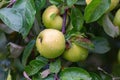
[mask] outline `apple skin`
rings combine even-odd
[[[105,12],[110,12],[111,11],[118,5],[119,1],[120,0],[111,0],[111,3],[109,9]],[[86,0],[86,3],[87,5],[91,3],[90,2],[93,0]]]
[[[74,43],[72,43],[70,48],[64,51],[63,56],[63,58],[71,62],[75,62],[82,61],[86,59],[88,55],[88,50],[87,49],[77,45]]]
[[[36,40],[36,47],[39,53],[46,58],[53,59],[51,58],[55,58],[59,56],[64,52],[65,46],[65,38],[63,34],[63,33],[58,30],[54,29],[44,29],[44,30],[40,32]]]
[[[42,15],[42,19],[43,23],[46,28],[50,28],[54,29],[61,30],[62,28],[63,19],[62,18],[59,14],[59,9],[54,5],[52,5],[47,8],[45,10]]]
[[[119,31],[120,29],[120,10],[119,8],[115,14],[115,16],[113,20],[114,25],[119,27]]]

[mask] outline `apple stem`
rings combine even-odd
[[[68,8],[66,8],[64,13],[63,16],[63,20],[62,29],[62,33],[65,34],[66,21],[67,16],[67,12]]]

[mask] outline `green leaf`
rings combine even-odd
[[[22,16],[16,9],[8,8],[3,8],[1,9],[0,10],[0,17],[3,22],[10,28],[15,31],[19,32],[22,28],[23,24],[23,23],[22,19],[23,20]]]
[[[75,7],[76,8],[72,8],[71,13],[71,19],[73,27],[75,30],[80,31],[81,30],[83,26],[84,20],[82,13],[79,9]]]
[[[64,0],[49,0],[50,3],[56,5],[57,5],[64,2]]]
[[[78,5],[86,5],[86,4],[85,0],[79,0],[75,3]]]
[[[103,23],[101,23],[105,32],[106,32],[106,34],[114,38],[114,37],[118,37],[116,36],[120,35],[119,31],[119,27],[115,26],[109,18],[108,14],[104,15],[101,21]]]
[[[38,60],[46,64],[47,64],[49,60],[48,59],[41,56],[39,56],[35,58],[37,59],[35,60]]]
[[[67,0],[67,5],[70,7],[74,5],[78,0]]]
[[[35,40],[33,40],[29,42],[27,46],[26,46],[22,56],[22,64],[25,66],[27,62],[27,60],[30,54],[31,54],[31,50],[32,51],[35,44]]]
[[[81,46],[87,49],[92,50],[94,49],[94,44],[88,39],[84,37],[85,35],[76,31],[75,33],[73,29],[71,32],[66,35],[67,40],[66,38],[67,41],[72,43],[73,42],[80,46]]]
[[[90,73],[91,78],[92,76],[92,80],[102,80],[100,76],[98,74],[91,72]]]
[[[109,8],[110,2],[112,0],[92,0],[90,4],[85,8],[84,18],[87,23],[93,22],[99,19]]]
[[[93,39],[92,42],[93,42],[95,47],[93,51],[94,53],[98,53],[103,54],[109,51],[110,49],[109,43],[106,38],[101,37],[97,37]]]
[[[60,71],[61,67],[61,61],[59,59],[54,62],[51,62],[50,65],[50,72],[53,73],[58,73]]]
[[[32,60],[29,65],[25,67],[25,70],[29,76],[31,76],[37,73],[38,73],[38,71],[46,65],[46,64],[38,60]]]
[[[22,34],[23,38],[25,38],[27,36],[29,32],[32,27],[35,17],[36,10],[35,7],[34,0],[17,0],[16,4],[12,7],[17,10],[22,16],[23,19],[21,20],[23,21],[22,30],[21,28],[19,32]],[[15,20],[15,19],[14,18],[14,20]]]
[[[69,68],[67,68],[63,70],[60,74],[60,80],[69,80],[67,79],[72,80],[91,80],[92,79],[88,72],[85,70],[81,68],[73,67]]]
[[[46,0],[35,0],[36,11],[38,11],[42,9],[45,5],[46,4]]]

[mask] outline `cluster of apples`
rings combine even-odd
[[[88,55],[88,51],[87,49],[77,45],[78,44],[72,43],[71,44],[71,45],[69,49],[66,48],[66,41],[64,35],[61,31],[63,22],[63,18],[60,16],[60,12],[59,8],[54,5],[52,5],[47,8],[45,10],[42,15],[42,19],[43,23],[46,28],[47,29],[45,29],[39,33],[39,34],[36,40],[36,47],[39,53],[44,57],[49,59],[53,59],[58,57],[61,56],[65,59],[72,62],[76,62],[78,61],[85,60]]]

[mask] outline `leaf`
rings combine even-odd
[[[95,47],[93,51],[95,53],[103,54],[109,51],[110,49],[109,43],[108,42],[106,38],[101,37],[97,37],[92,40],[92,41]]]
[[[92,79],[88,72],[85,70],[81,68],[73,67],[69,67],[71,68],[67,68],[63,70],[60,74],[60,80],[69,80],[67,79],[72,80],[91,80]]]
[[[47,64],[49,60],[48,59],[41,56],[39,56],[35,58],[37,59],[35,60],[38,60],[46,64]]]
[[[85,0],[79,0],[75,3],[78,5],[86,5],[86,4]]]
[[[29,32],[32,27],[35,17],[35,13],[36,13],[35,7],[34,0],[17,0],[16,4],[12,7],[17,10],[22,16],[23,20],[22,19],[23,23],[22,30],[21,28],[19,32],[22,34],[23,38],[25,38]]]
[[[64,0],[49,0],[50,3],[56,5],[57,5],[64,2]]]
[[[67,4],[70,8],[71,7],[79,0],[67,0]]]
[[[38,60],[32,60],[29,65],[25,67],[25,70],[29,76],[31,76],[37,73],[38,73],[38,71],[46,65],[46,64]]]
[[[85,21],[88,23],[93,22],[97,20],[109,9],[110,3],[111,0],[92,0],[90,4],[85,8],[84,17]]]
[[[71,13],[71,19],[73,27],[75,30],[80,31],[81,30],[83,26],[84,20],[83,16],[81,12],[78,8],[74,7],[76,8],[72,8]]]
[[[54,62],[51,62],[50,65],[50,72],[53,73],[58,73],[60,71],[61,67],[61,61],[59,59]]]
[[[46,4],[46,0],[35,0],[36,11],[38,11],[42,9],[45,5]]]
[[[27,60],[29,56],[31,53],[31,52],[33,49],[35,42],[35,40],[32,40],[32,42],[31,40],[25,48],[22,56],[22,64],[25,66],[27,62]]]
[[[91,78],[92,76],[92,80],[102,80],[100,76],[98,74],[91,72],[90,73]]]
[[[107,34],[112,37],[113,37],[113,38],[118,36],[119,35],[120,35],[119,31],[119,27],[115,26],[111,21],[109,18],[108,14],[104,16],[103,16],[102,20],[102,24],[103,28],[106,33]]]
[[[16,9],[8,8],[3,8],[1,9],[0,10],[0,19],[10,28],[15,31],[19,32],[22,28],[23,25],[22,16]]]
[[[93,50],[94,48],[94,44],[88,39],[84,37],[85,35],[76,31],[77,32],[72,31],[66,35],[66,38],[68,39],[66,39],[68,42],[75,43],[78,45],[90,50]]]
[[[22,52],[24,48],[21,46],[11,42],[9,42],[7,46],[10,52],[10,56],[8,57],[13,58],[18,58]]]
[[[13,33],[14,31],[10,28],[4,24],[2,23],[0,23],[0,30],[1,30],[6,33],[9,34]]]

